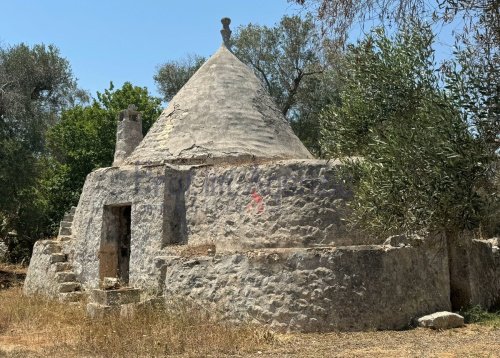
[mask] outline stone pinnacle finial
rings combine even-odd
[[[227,17],[225,17],[221,19],[222,26],[223,24],[223,29],[220,31],[223,39],[223,44],[229,49],[231,49],[231,44],[230,37],[232,32],[229,27],[230,23],[231,23],[231,19]]]

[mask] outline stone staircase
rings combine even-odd
[[[55,279],[58,285],[57,290],[58,299],[62,302],[79,302],[83,295],[80,283],[76,281],[76,276],[73,270],[73,265],[69,262],[66,254],[62,253],[62,244],[72,239],[72,224],[76,208],[77,207],[72,207],[70,211],[65,214],[63,219],[60,224],[59,233],[57,239],[52,241],[50,247],[50,254],[51,252],[50,263],[54,266],[55,272]]]
[[[76,209],[76,207],[72,207],[69,212],[65,213],[65,214],[62,221],[60,222],[60,226],[58,236],[57,240],[61,241],[66,241],[71,240],[72,236],[72,227],[74,216]]]

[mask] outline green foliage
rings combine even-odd
[[[40,196],[38,181],[43,170],[40,160],[44,155],[46,130],[57,120],[60,111],[86,96],[77,88],[67,59],[61,57],[57,48],[53,46],[37,45],[30,47],[24,44],[8,48],[0,48],[0,240],[6,241],[10,249],[11,259],[17,260],[28,254],[32,244],[37,238],[46,233],[45,226],[47,219],[45,212],[46,203]]]
[[[460,109],[461,120],[468,125],[469,129],[482,149],[485,157],[481,159],[485,170],[485,175],[480,183],[475,183],[485,207],[481,225],[482,233],[489,236],[500,233],[500,95],[500,87],[499,83],[500,71],[500,43],[489,43],[490,39],[495,36],[484,34],[482,30],[476,29],[474,43],[465,41],[466,47],[457,46],[458,49],[455,54],[455,61],[448,61],[443,67],[446,73],[445,88],[455,106]],[[492,31],[487,25],[484,31]]]
[[[352,204],[354,221],[370,231],[381,236],[402,231],[413,232],[432,230],[443,230],[447,231],[476,228],[480,223],[485,205],[477,191],[478,187],[486,178],[491,158],[480,141],[470,133],[460,111],[439,87],[440,82],[434,67],[432,46],[433,35],[428,26],[416,25],[399,30],[394,39],[386,37],[382,30],[378,30],[356,46],[349,46],[345,61],[345,86],[341,94],[341,105],[334,105],[325,110],[322,119],[323,137],[322,144],[325,151],[332,157],[363,156],[362,160],[348,164],[358,178],[355,189],[355,199]]]
[[[300,86],[308,76],[317,76],[323,72],[320,49],[321,49],[320,37],[316,30],[314,23],[310,14],[303,18],[296,16],[284,16],[275,27],[271,27],[250,24],[239,28],[233,40],[233,49],[236,56],[251,67],[259,78],[263,81],[269,92],[275,99],[285,116],[294,109],[298,95],[304,88]]]
[[[196,55],[188,55],[185,59],[178,61],[170,61],[163,64],[157,68],[157,72],[154,76],[154,79],[157,84],[159,92],[162,94],[165,101],[169,102],[182,87],[206,60],[204,57]]]
[[[484,310],[481,306],[477,305],[463,309],[459,312],[464,318],[465,323],[478,323],[488,325],[495,327],[500,327],[500,311],[496,312],[489,312]]]
[[[48,131],[48,145],[51,155],[45,162],[46,170],[43,177],[42,187],[47,198],[48,204],[52,211],[50,216],[54,230],[65,211],[69,209],[71,205],[76,205],[87,174],[96,168],[112,166],[116,137],[117,116],[121,110],[125,109],[131,104],[135,104],[142,115],[144,134],[149,129],[161,112],[161,100],[150,95],[146,88],[137,87],[127,82],[119,89],[114,89],[112,82],[109,89],[97,94],[97,98],[90,106],[78,106],[62,112],[61,121]]]

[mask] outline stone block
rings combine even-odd
[[[68,241],[72,239],[72,236],[64,235],[62,236],[58,236],[58,240],[61,241]]]
[[[120,306],[120,316],[124,318],[131,318],[135,316],[136,315],[139,308],[138,304],[134,303],[129,303],[131,304],[124,304]]]
[[[59,301],[62,302],[77,302],[81,301],[84,297],[84,296],[83,292],[79,291],[75,291],[77,292],[72,292],[60,293],[58,296]]]
[[[94,303],[88,303],[86,309],[87,316],[93,319],[96,319],[103,318],[110,314],[114,312],[115,310],[110,306]]]
[[[95,289],[91,291],[91,300],[96,303],[103,305],[112,306],[122,305],[123,304],[136,303],[140,301],[140,290],[131,288],[123,288],[115,290],[107,290]]]
[[[60,227],[59,234],[59,236],[67,236],[72,234],[72,232],[71,227]]]
[[[60,227],[63,228],[71,228],[72,226],[72,222],[70,221],[61,221],[60,223]]]
[[[418,324],[420,327],[424,327],[436,329],[440,330],[460,327],[464,326],[464,318],[461,316],[452,312],[442,311],[443,312],[438,312],[428,315],[422,317],[418,319]]]
[[[65,262],[67,259],[66,255],[61,253],[53,253],[50,258],[50,262],[53,263]]]
[[[102,288],[105,290],[107,290],[118,289],[120,286],[118,278],[112,277],[104,277],[102,284]]]
[[[57,272],[68,271],[72,269],[72,264],[68,262],[56,262],[54,266],[55,266],[55,271]]]
[[[43,250],[44,254],[53,254],[60,253],[62,249],[59,243],[52,241],[48,241],[47,244]]]
[[[60,293],[64,293],[76,291],[80,289],[80,283],[76,282],[64,282],[59,284],[59,291]]]
[[[73,272],[69,271],[61,271],[63,272],[58,272],[55,274],[55,278],[58,283],[70,282],[74,282],[76,280],[76,276]]]
[[[0,262],[5,262],[7,261],[8,253],[8,248],[6,244],[0,241]]]

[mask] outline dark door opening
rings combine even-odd
[[[129,280],[129,267],[131,239],[131,205],[109,206],[104,206],[103,219],[103,226],[101,242],[99,254],[99,278],[101,282],[106,277],[115,277],[119,279],[121,283],[128,284]]]

